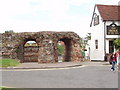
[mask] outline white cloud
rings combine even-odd
[[[118,5],[119,0],[97,0],[98,5],[99,4],[103,4],[114,5]]]
[[[72,31],[77,32],[80,36],[84,36],[87,32],[90,32],[89,24],[91,19],[93,8],[94,8],[94,4],[98,3],[99,4],[114,4],[118,3],[119,0],[0,0],[0,12],[1,10],[0,19],[0,30],[4,30],[0,32],[4,32],[6,30],[11,30],[11,29],[17,32],[25,31],[29,32],[30,31],[41,31],[45,30],[62,31]],[[73,4],[73,6],[81,6],[81,8],[86,8],[86,4],[87,5],[89,4],[93,5],[89,8],[89,12],[91,12],[91,16],[90,14],[84,16],[79,14],[80,15],[75,15],[74,13],[74,16],[69,15],[67,12]],[[31,16],[31,17],[27,19],[21,18],[18,17],[23,15],[23,17],[29,15],[27,16]],[[46,16],[42,13],[45,12],[46,12]],[[42,14],[43,14],[43,16],[39,15]],[[40,14],[37,13],[41,12],[40,13]],[[39,20],[34,20],[37,19]],[[38,19],[39,18],[41,19]]]
[[[86,4],[91,2],[91,0],[68,0],[68,2],[72,5],[79,6],[83,4]]]

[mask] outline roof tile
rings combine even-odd
[[[120,18],[120,6],[116,5],[96,5],[101,16],[103,20],[118,20],[119,22]]]

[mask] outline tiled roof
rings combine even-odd
[[[100,5],[98,4],[96,5],[101,16],[103,20],[120,20],[120,6],[116,5]]]

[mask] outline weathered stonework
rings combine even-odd
[[[25,62],[25,55],[24,57],[25,50],[24,46],[26,42],[31,40],[36,42],[38,45],[38,52],[33,54],[32,53],[30,50],[31,54],[32,55],[37,54],[38,56],[38,63],[51,63],[58,62],[58,58],[57,45],[58,41],[60,40],[64,42],[66,46],[66,50],[65,59],[64,61],[81,61],[80,42],[80,38],[76,33],[72,32],[57,32],[45,31],[43,32],[30,32],[16,33],[12,33],[6,32],[8,33],[2,33],[2,56],[6,58],[12,58],[20,60],[20,62]],[[35,50],[34,50],[33,51],[37,51]],[[27,55],[26,56],[27,58]]]

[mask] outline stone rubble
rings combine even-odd
[[[34,41],[38,44],[38,52],[36,53],[35,53],[31,51],[30,56],[33,53],[38,55],[38,63],[53,63],[58,62],[58,58],[57,45],[58,41],[60,40],[64,42],[66,46],[66,50],[65,59],[64,61],[81,61],[82,56],[80,50],[81,49],[80,44],[80,38],[76,33],[72,32],[56,32],[48,31],[45,31],[41,32],[25,32],[19,33],[9,32],[0,34],[1,37],[2,35],[2,41],[0,41],[2,44],[0,49],[2,49],[1,52],[3,58],[11,58],[20,60],[20,62],[25,62],[24,52],[24,46],[27,41]],[[36,50],[32,50],[35,51],[37,50],[35,47]]]

